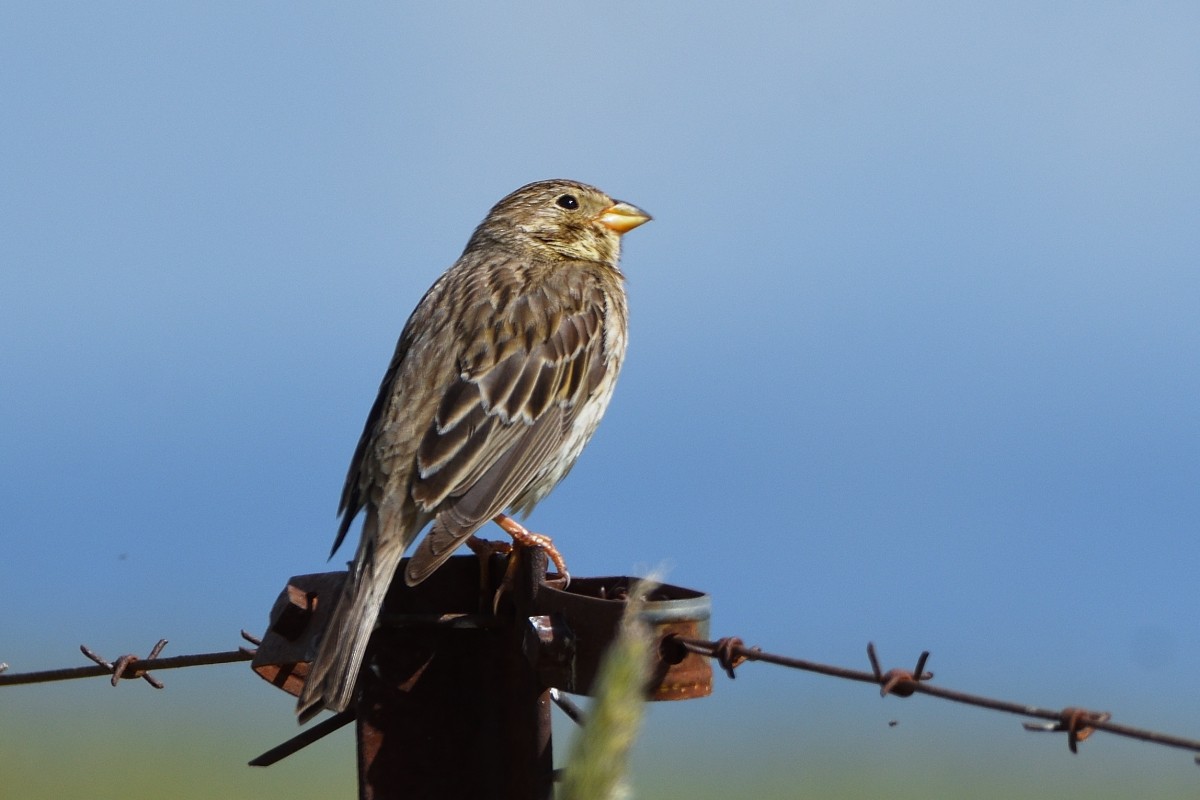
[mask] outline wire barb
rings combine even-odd
[[[730,679],[735,679],[735,669],[749,659],[744,655],[745,649],[743,641],[736,637],[727,637],[719,640],[715,644],[713,655],[719,665],[725,672]]]
[[[240,646],[239,651],[252,658],[256,655],[257,649],[262,643],[262,639],[258,637],[243,628],[240,632],[241,638],[255,646],[252,648]]]
[[[113,663],[108,662],[84,645],[80,645],[81,652],[92,661],[112,672],[111,685],[115,687],[122,678],[133,678],[140,677],[157,689],[163,689],[164,685],[157,679],[141,668],[134,667],[135,663],[141,660],[137,655],[127,654],[120,657]],[[147,659],[149,661],[157,659],[159,655],[169,641],[165,639],[160,639],[153,648]]]
[[[1065,731],[1068,735],[1068,746],[1071,754],[1077,754],[1078,743],[1084,741],[1094,732],[1096,724],[1108,722],[1112,716],[1110,712],[1096,712],[1074,707],[1067,707],[1060,712],[1060,718],[1057,722],[1039,723],[1023,723],[1025,730],[1041,732],[1061,732]]]
[[[881,697],[892,694],[898,697],[910,697],[917,689],[917,684],[922,681],[927,681],[933,679],[933,674],[924,670],[925,665],[930,654],[929,651],[923,651],[919,657],[915,670],[911,672],[900,669],[893,669],[883,674],[873,643],[868,642],[867,651],[874,675],[881,687],[880,692]]]

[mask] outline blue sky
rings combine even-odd
[[[797,656],[865,667],[866,641],[905,666],[924,648],[942,684],[1048,706],[1102,706],[1125,722],[1194,736],[1200,510],[1200,223],[1200,13],[1193,4],[624,3],[536,3],[519,8],[380,4],[10,4],[0,11],[0,596],[0,659],[19,671],[75,664],[80,641],[113,655],[171,638],[169,654],[233,648],[239,627],[259,628],[288,575],[325,570],[340,483],[396,337],[413,306],[495,200],[527,181],[563,176],[588,181],[656,215],[625,241],[632,324],[628,363],[604,425],[570,478],[534,513],[529,526],[555,536],[576,575],[634,574],[665,565],[669,580],[714,594],[714,631]],[[662,763],[717,789],[755,778],[754,758],[775,764],[759,795],[832,794],[918,796],[967,781],[978,798],[1026,793],[1176,797],[1197,779],[1186,755],[1101,737],[1075,758],[1015,724],[930,701],[880,701],[867,689],[757,667],[702,702],[655,707],[644,742],[639,785],[672,797]],[[31,765],[71,727],[111,770],[123,757],[97,743],[65,708],[109,708],[136,738],[154,720],[200,714],[198,742],[231,758],[229,796],[254,796],[291,778],[312,789],[324,766],[350,776],[344,741],[263,779],[235,762],[293,733],[290,704],[239,667],[201,677],[167,674],[168,692],[148,700],[102,686],[3,691],[0,739],[33,794],[50,791]],[[94,796],[143,796],[100,780]],[[230,728],[257,735],[225,753]],[[29,720],[18,740],[5,719]]]

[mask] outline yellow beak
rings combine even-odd
[[[648,213],[630,204],[618,201],[614,205],[605,210],[597,220],[602,225],[620,234],[627,232],[653,219]]]

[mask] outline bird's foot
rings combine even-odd
[[[528,531],[524,526],[504,514],[499,514],[492,520],[513,538],[513,547],[539,547],[543,549],[550,561],[554,564],[559,576],[553,580],[556,585],[561,583],[561,588],[566,589],[570,582],[570,575],[563,557],[559,551],[554,547],[552,540],[549,536]],[[511,558],[505,577],[504,585],[511,583],[511,577],[514,572],[516,560]]]

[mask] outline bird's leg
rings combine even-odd
[[[508,542],[489,540],[473,535],[466,540],[467,547],[480,559],[480,589],[481,595],[485,594],[490,583],[490,572],[491,556],[496,554],[511,556],[513,545]],[[501,586],[501,590],[497,591],[493,600],[493,611],[494,613],[504,587],[511,579],[509,575],[516,560],[510,558],[505,573]]]
[[[546,553],[548,558],[553,562],[563,584],[563,589],[570,583],[570,575],[562,555],[554,546],[551,538],[545,535],[531,532],[506,514],[500,514],[492,519],[497,524],[512,537],[514,546],[531,547],[541,547]],[[510,563],[507,573],[512,573],[515,560]],[[511,575],[506,574],[506,583]]]

